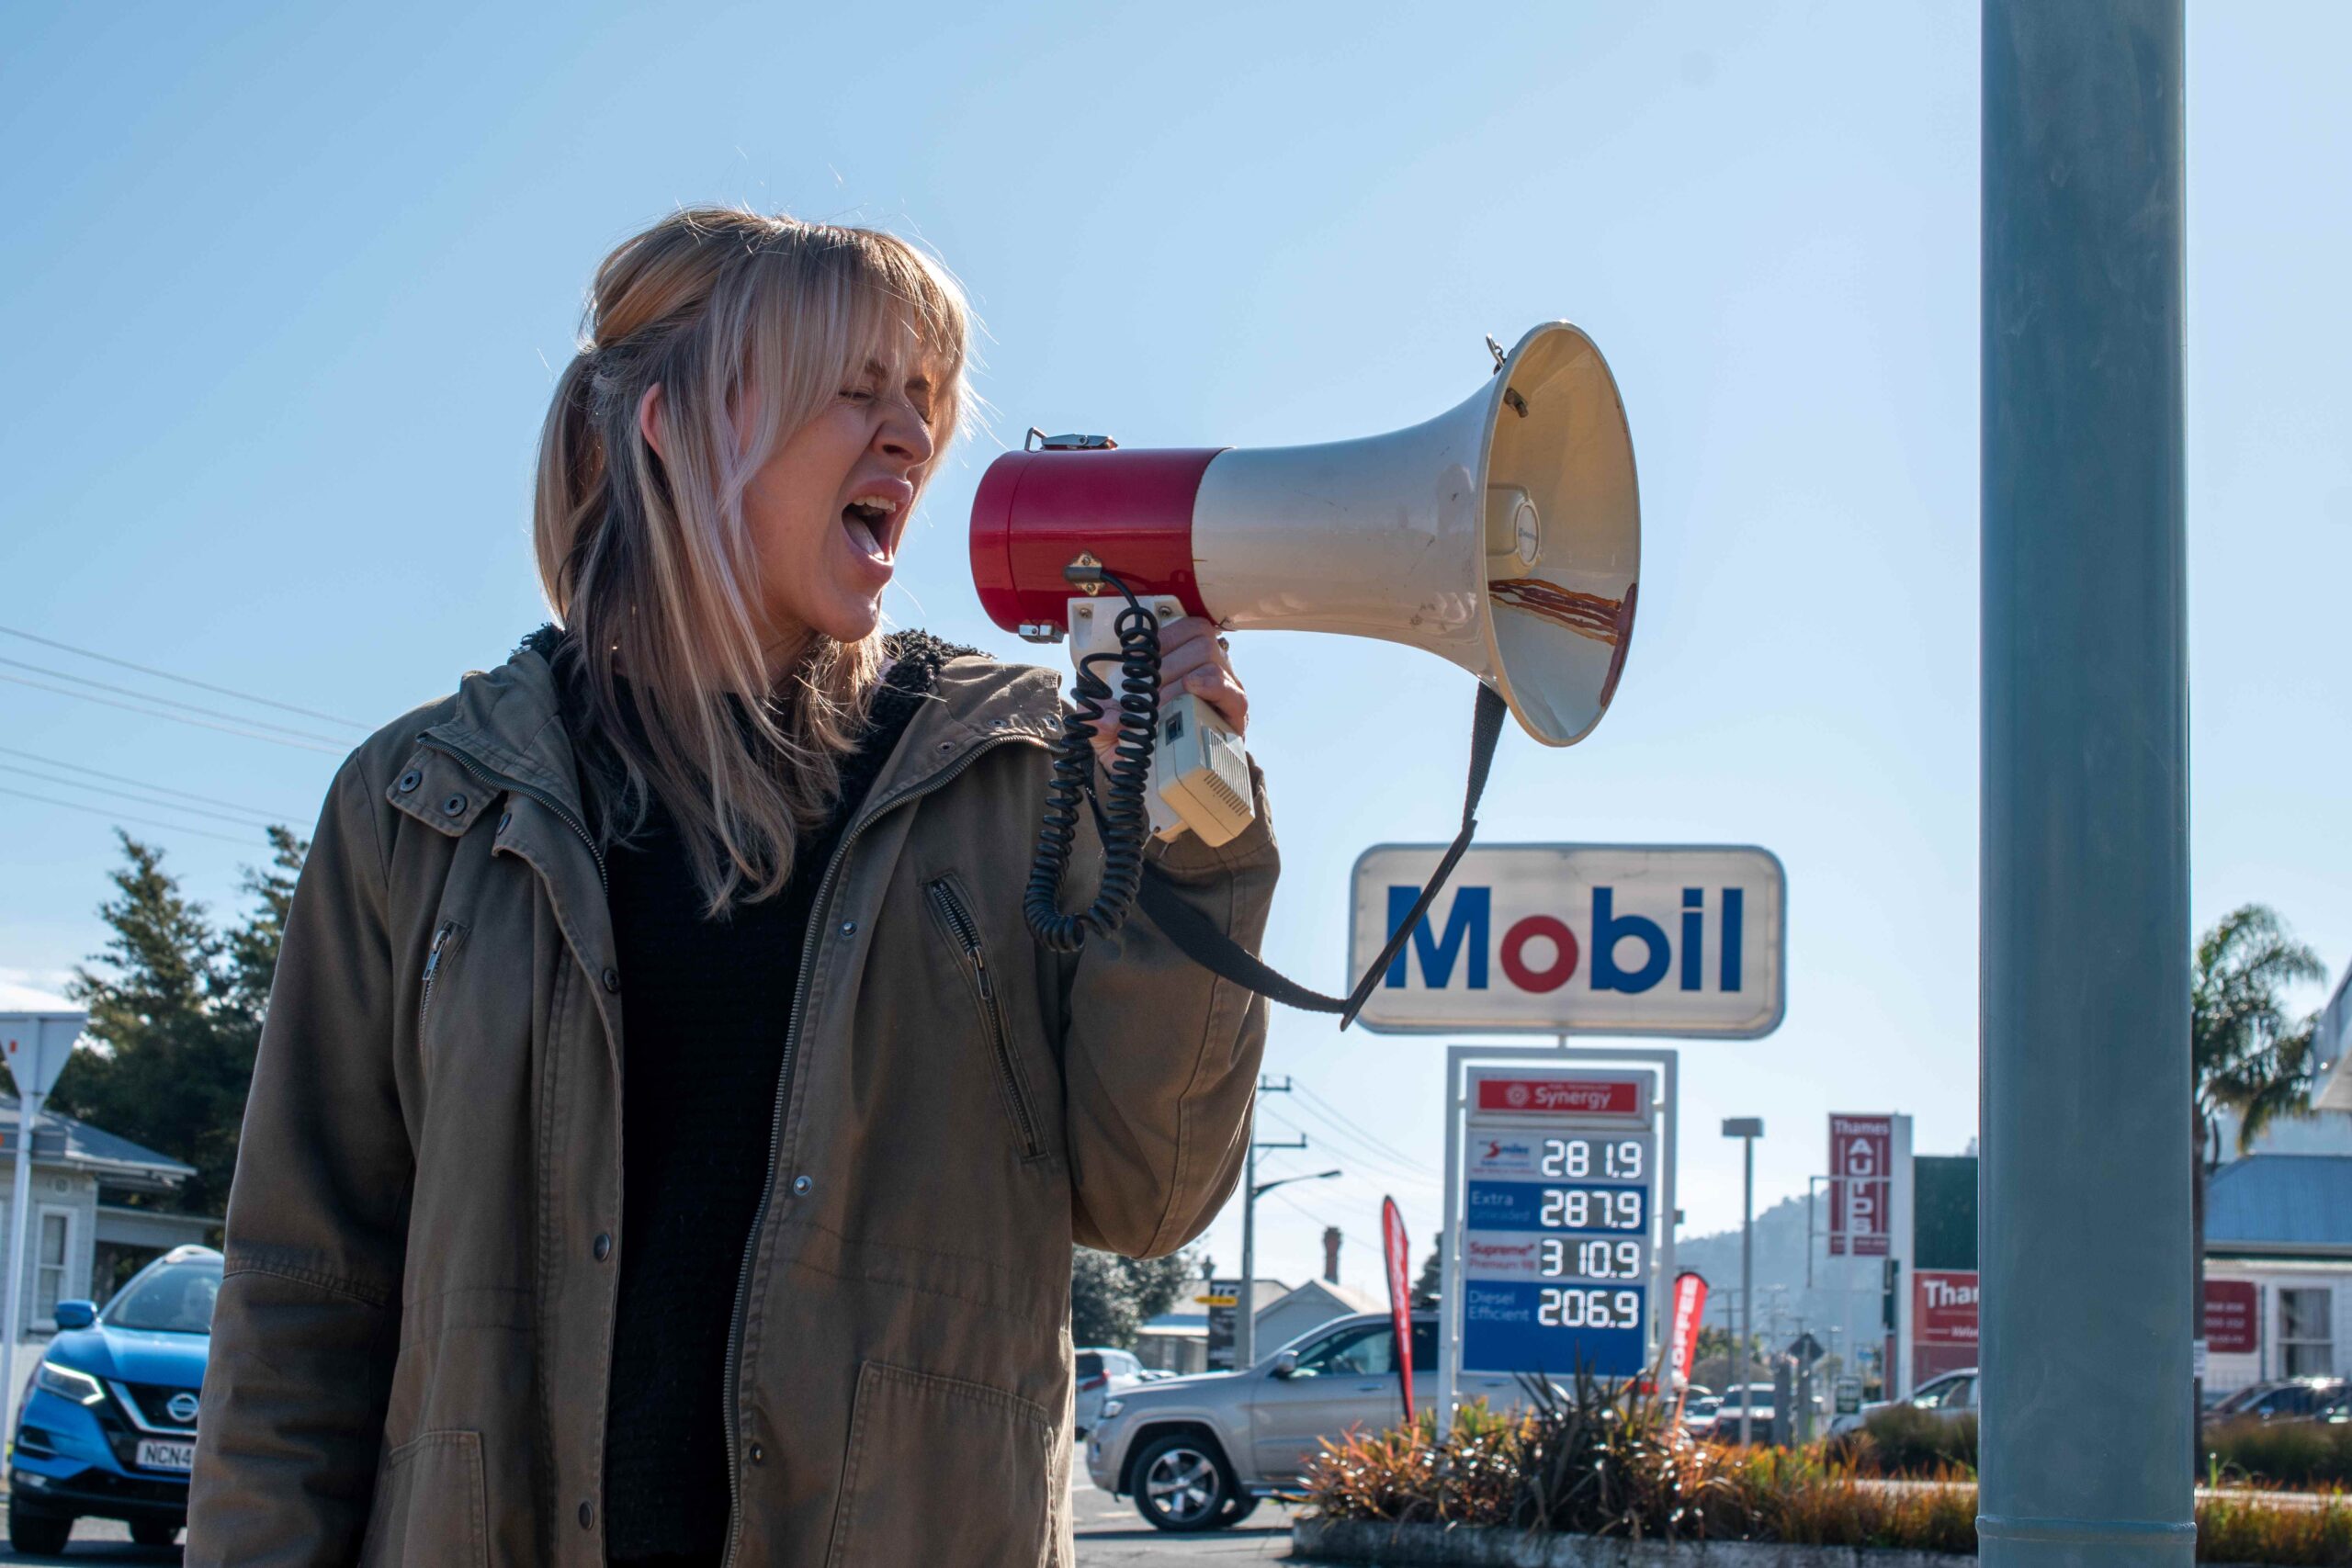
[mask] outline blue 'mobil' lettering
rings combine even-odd
[[[1466,946],[1466,987],[1487,989],[1491,933],[1491,887],[1464,886],[1457,890],[1442,937],[1434,937],[1427,915],[1416,925],[1409,946],[1399,950],[1390,964],[1384,982],[1388,988],[1407,986],[1408,954],[1419,956],[1425,986],[1441,989],[1451,983],[1454,964]],[[1410,913],[1422,890],[1413,886],[1392,886],[1388,891],[1388,934],[1392,937]]]
[[[1592,989],[1640,993],[1655,987],[1668,970],[1670,948],[1665,931],[1654,921],[1639,915],[1614,916],[1612,887],[1596,886],[1592,893],[1591,958]],[[1645,946],[1645,961],[1632,970],[1622,969],[1615,959],[1619,941],[1639,939]]]

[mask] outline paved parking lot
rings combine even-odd
[[[1272,1503],[1264,1504],[1244,1524],[1233,1529],[1197,1536],[1174,1536],[1150,1529],[1136,1512],[1131,1502],[1114,1499],[1092,1486],[1080,1465],[1074,1473],[1072,1501],[1080,1568],[1111,1568],[1114,1565],[1190,1562],[1231,1562],[1281,1561],[1288,1559],[1290,1509]],[[0,1544],[0,1562],[52,1565],[111,1563],[174,1564],[180,1561],[179,1551],[139,1548],[130,1543],[126,1528],[107,1521],[86,1520],[77,1525],[69,1554],[60,1557],[19,1557]]]

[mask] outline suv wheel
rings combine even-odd
[[[12,1498],[8,1509],[7,1521],[9,1543],[14,1551],[29,1555],[55,1555],[64,1551],[70,1538],[74,1519],[72,1516],[51,1515],[28,1509]]]
[[[1136,1508],[1156,1529],[1172,1532],[1193,1532],[1222,1528],[1238,1517],[1230,1506],[1240,1492],[1216,1445],[1193,1436],[1180,1434],[1162,1438],[1149,1444],[1137,1458],[1134,1471]]]

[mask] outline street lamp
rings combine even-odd
[[[1294,1143],[1262,1144],[1251,1139],[1243,1191],[1244,1201],[1241,1283],[1236,1308],[1235,1331],[1235,1361],[1238,1371],[1254,1365],[1255,1338],[1254,1330],[1254,1213],[1257,1198],[1278,1187],[1297,1181],[1328,1179],[1342,1174],[1338,1168],[1308,1176],[1293,1176],[1259,1184],[1254,1179],[1256,1152],[1261,1148],[1306,1148],[1307,1139],[1302,1134]]]
[[[1739,1389],[1739,1440],[1744,1449],[1750,1441],[1750,1416],[1749,1359],[1752,1337],[1753,1149],[1755,1140],[1763,1135],[1764,1128],[1761,1118],[1728,1118],[1721,1123],[1724,1136],[1742,1140],[1744,1164],[1741,1271],[1741,1332],[1736,1364]]]

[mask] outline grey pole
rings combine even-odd
[[[1234,1353],[1236,1371],[1245,1371],[1254,1365],[1254,1213],[1256,1195],[1255,1170],[1256,1144],[1253,1110],[1249,1127],[1242,1195],[1244,1203],[1240,1283],[1236,1305]]]
[[[2183,18],[2181,0],[1984,0],[1982,44],[1982,1125],[1981,1551],[1987,1568],[2191,1563],[2191,1302],[2184,523],[2182,489]]]
[[[1753,1141],[1763,1134],[1763,1122],[1758,1118],[1733,1118],[1723,1121],[1723,1135],[1742,1139],[1744,1162],[1739,1341],[1734,1365],[1739,1397],[1739,1441],[1744,1449],[1749,1442],[1751,1434],[1750,1351],[1753,1324],[1752,1232],[1753,1228]]]

